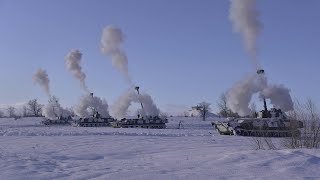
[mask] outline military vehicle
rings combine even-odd
[[[47,126],[52,125],[70,125],[72,122],[72,118],[71,116],[65,117],[60,116],[56,119],[47,119],[42,121],[41,123]]]
[[[93,107],[93,115],[89,117],[84,117],[73,121],[72,126],[79,127],[106,127],[111,125],[110,123],[114,121],[114,119],[110,117],[101,117],[100,113],[95,109]],[[90,94],[93,98],[93,93],[91,93]]]
[[[112,118],[102,118],[98,112],[94,112],[96,113],[90,117],[80,118],[79,120],[75,120],[72,124],[73,126],[78,127],[106,127],[111,125],[110,123],[115,120]]]
[[[255,118],[238,118],[232,119],[226,122],[213,122],[212,125],[221,135],[229,135],[250,136],[276,137],[281,137],[300,136],[299,128],[303,128],[303,122],[296,120],[291,120],[279,109],[272,108],[270,111],[268,110],[265,98],[263,98],[264,106],[264,110],[260,111]],[[265,70],[258,70],[256,74],[263,74]]]
[[[130,119],[124,118],[120,120],[116,121],[112,123],[112,126],[116,128],[141,128],[158,129],[162,129],[166,128],[166,123],[168,123],[168,120],[165,118],[161,118],[158,116],[146,116],[144,117],[140,114],[139,113],[137,118]],[[136,92],[137,90],[138,95],[140,95],[139,91],[139,87],[135,87]],[[143,111],[144,109],[143,104],[144,103],[140,102],[142,110]]]

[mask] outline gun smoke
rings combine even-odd
[[[156,105],[155,105],[151,96],[145,93],[139,95],[132,89],[128,89],[123,95],[119,97],[115,104],[111,107],[111,112],[114,118],[121,119],[126,117],[129,106],[133,103],[139,103],[141,102],[145,108],[140,110],[142,116],[157,116],[161,113],[160,112]]]
[[[260,63],[258,62],[257,55],[257,38],[260,33],[262,28],[262,24],[261,23],[258,19],[259,15],[259,11],[256,8],[256,0],[231,0],[230,12],[229,17],[233,24],[233,28],[234,32],[239,33],[240,33],[244,41],[245,47],[248,52],[253,63],[256,69],[261,69]]]
[[[49,84],[50,80],[48,75],[46,71],[47,70],[39,69],[38,69],[33,76],[33,80],[34,84],[38,84],[49,97],[50,95],[50,89]]]
[[[288,111],[293,110],[293,104],[292,99],[290,95],[290,90],[282,85],[272,85],[268,84],[267,77],[263,73],[265,72],[263,70],[261,75],[261,73],[256,74],[256,73],[250,75],[246,77],[242,80],[234,84],[234,85],[227,93],[227,104],[230,109],[235,112],[242,116],[249,115],[250,111],[249,104],[254,94],[258,93],[261,99],[265,98],[270,100],[270,102],[275,108],[279,108],[284,111]],[[259,12],[256,8],[256,0],[231,0],[230,12],[229,17],[233,25],[234,32],[240,33],[244,41],[245,47],[248,52],[256,71],[261,70],[261,66],[258,60],[257,55],[257,38],[261,31],[262,27],[262,23],[258,20]]]
[[[87,117],[92,115],[96,112],[99,112],[100,115],[105,118],[110,117],[108,110],[108,106],[107,101],[98,97],[89,94],[81,97],[79,102],[75,108],[75,114],[79,116],[80,117]]]
[[[131,84],[131,79],[129,75],[128,68],[128,61],[127,57],[125,53],[122,49],[121,46],[124,40],[124,36],[123,32],[119,28],[112,26],[107,26],[103,31],[101,41],[102,48],[101,49],[104,54],[111,56],[112,64],[113,67],[115,68],[123,75],[127,82]]]
[[[63,108],[60,104],[58,100],[55,96],[51,96],[48,102],[43,108],[43,115],[47,118],[51,119],[55,119],[59,117],[64,117],[64,118],[72,115],[72,112],[68,110]]]
[[[82,53],[80,53],[80,51],[76,49],[72,49],[70,53],[69,52],[65,58],[66,62],[66,67],[73,75],[76,79],[80,81],[80,85],[82,89],[88,93],[89,93],[89,91],[85,82],[86,75],[85,74],[82,70],[81,63]]]

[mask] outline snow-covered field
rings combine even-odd
[[[12,119],[0,119],[0,179],[182,179],[263,179],[320,179],[320,150],[309,149],[289,150],[284,149],[276,150],[253,150],[252,139],[247,137],[221,136],[214,131],[211,125],[211,121],[202,121],[192,118],[169,118],[168,129],[116,129],[103,127],[97,128],[89,128],[65,126],[43,127],[40,123],[41,119],[25,118],[16,120]],[[183,123],[185,129],[177,129],[180,119]],[[282,140],[276,138],[276,142]]]

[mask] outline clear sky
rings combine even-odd
[[[128,87],[123,78],[111,65],[111,60],[100,52],[100,41],[103,28],[108,25],[114,25],[122,29],[126,36],[125,42],[123,47],[129,59],[129,70],[134,82],[140,85],[142,89],[151,94],[155,101],[161,108],[168,107],[185,106],[189,107],[203,101],[212,102],[214,110],[216,102],[220,95],[253,69],[240,36],[232,33],[232,25],[228,17],[230,2],[226,0],[59,0],[0,0],[0,104],[11,104],[37,98],[44,103],[47,99],[46,95],[41,90],[39,86],[35,86],[32,81],[32,76],[38,68],[43,68],[49,73],[51,92],[60,98],[63,105],[72,106],[84,92],[80,89],[79,82],[66,70],[64,58],[72,48],[78,48],[83,54],[83,69],[87,76],[86,80],[89,88],[98,96],[105,98],[111,105]],[[271,83],[283,84],[291,90],[291,95],[300,99],[311,97],[320,103],[320,73],[319,69],[320,65],[320,0],[282,0],[276,1],[258,0],[258,8],[261,14],[260,19],[263,24],[262,35],[258,38],[259,58],[268,75]]]

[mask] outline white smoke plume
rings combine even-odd
[[[293,110],[293,104],[292,99],[290,95],[290,90],[282,85],[269,85],[267,82],[267,78],[264,76],[256,74],[253,74],[236,83],[227,93],[227,105],[233,112],[237,112],[241,116],[249,115],[251,111],[249,107],[249,104],[254,94],[259,94],[261,98],[265,97],[266,99],[270,99],[270,103],[276,108],[281,109],[286,112],[287,111]]]
[[[72,114],[73,113],[68,110],[63,108],[60,104],[58,100],[55,96],[51,96],[48,102],[43,108],[43,114],[46,118],[53,119],[57,119],[59,117],[63,117],[65,118],[72,115]]]
[[[69,52],[65,58],[66,62],[66,66],[68,70],[72,73],[75,78],[80,81],[80,85],[82,89],[86,91],[88,93],[89,91],[85,81],[86,76],[84,72],[82,71],[81,62],[82,54],[79,50],[75,49],[72,49],[70,53]]]
[[[154,103],[152,97],[149,95],[145,93],[139,95],[132,89],[127,90],[122,96],[120,96],[116,102],[111,108],[111,112],[113,116],[117,119],[121,119],[126,117],[129,106],[133,103],[138,103],[142,102],[144,108],[142,112],[141,111],[142,116],[158,116],[160,113],[160,111]]]
[[[39,68],[33,76],[33,81],[34,83],[39,85],[48,96],[50,96],[50,91],[49,82],[50,82],[48,74],[47,74],[46,70],[40,69]]]
[[[265,79],[260,78],[259,79],[257,74],[253,74],[246,77],[242,80],[236,83],[227,93],[227,105],[233,112],[237,112],[240,116],[248,115],[250,112],[249,104],[253,95],[258,92],[263,90],[263,87],[267,85]]]
[[[119,28],[112,26],[107,26],[103,31],[101,41],[102,48],[101,48],[103,53],[107,55],[111,56],[112,64],[112,66],[118,70],[124,77],[129,83],[131,83],[131,79],[129,75],[128,68],[128,61],[127,57],[125,53],[122,49],[121,46],[124,40],[124,36],[123,32]]]
[[[95,96],[92,96],[89,94],[80,98],[80,102],[78,104],[75,108],[75,114],[81,117],[87,117],[93,115],[93,111],[99,112],[100,116],[105,118],[110,117],[108,110],[108,105],[106,101],[106,100],[100,98]]]
[[[231,0],[230,12],[229,17],[233,24],[233,26],[234,32],[239,33],[242,35],[246,49],[248,52],[256,69],[261,69],[260,64],[257,59],[257,38],[260,33],[262,28],[262,24],[258,21],[259,14],[258,10],[256,8],[256,0]]]
[[[279,109],[279,108],[286,112],[289,111],[293,110],[294,106],[294,104],[290,95],[290,90],[282,85],[270,85],[264,89],[263,90],[260,95],[261,97],[265,97],[266,99],[270,99],[271,105],[272,103],[274,107]]]

